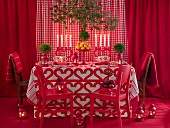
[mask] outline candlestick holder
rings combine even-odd
[[[80,64],[85,65],[86,65],[85,60],[85,51],[82,51],[82,63]]]
[[[81,65],[87,65],[87,63],[85,63],[85,52],[90,51],[88,50],[79,50],[81,53],[81,58],[82,62]]]

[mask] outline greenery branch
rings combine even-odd
[[[102,4],[100,0],[68,0],[67,2],[62,0],[55,0],[55,5],[54,5],[50,8],[51,12],[51,18],[54,23],[63,23],[66,29],[68,24],[78,24],[78,22],[81,26],[81,29],[85,31],[86,31],[87,27],[96,29],[97,30],[113,30],[117,27],[119,20],[117,17],[113,16],[113,14],[109,12],[102,10]],[[104,26],[101,26],[102,25]]]

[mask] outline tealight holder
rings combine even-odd
[[[20,107],[19,105],[18,115],[19,119],[26,119],[27,118],[27,114],[25,109],[23,105],[21,105]]]
[[[76,114],[75,121],[74,128],[86,128],[86,123],[84,117],[83,117],[81,112],[79,110]]]
[[[149,114],[148,112],[148,118],[155,118],[156,116],[156,108],[154,104],[150,104],[149,108],[148,109]]]
[[[139,106],[136,112],[136,121],[140,122],[144,121],[144,111],[142,107],[140,106]]]
[[[57,92],[59,93],[63,93],[64,91],[64,89],[63,85],[57,85]]]

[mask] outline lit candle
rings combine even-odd
[[[62,86],[58,85],[58,90],[61,91],[61,87]]]
[[[104,34],[104,46],[106,46],[106,34]]]
[[[67,48],[67,34],[65,37],[65,41],[66,43],[65,42]]]
[[[100,46],[102,46],[102,34],[100,34]]]
[[[108,47],[110,47],[110,35],[108,33]]]
[[[72,35],[70,35],[70,47],[72,47]]]
[[[95,47],[97,47],[97,34],[95,34]]]

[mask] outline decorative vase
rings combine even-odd
[[[44,66],[48,66],[48,60],[49,62],[48,54],[47,53],[43,53],[42,55],[41,53],[41,65]]]
[[[120,53],[116,53],[115,56],[114,60],[117,62],[119,63],[117,64],[122,64],[123,59],[122,58],[122,54]]]

